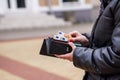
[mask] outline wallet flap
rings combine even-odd
[[[40,54],[45,55],[47,55],[48,52],[47,52],[46,39],[45,40],[44,38],[43,43],[40,50]]]
[[[72,50],[72,48],[68,43],[59,41],[52,41],[50,47],[50,54],[63,54],[70,53]]]
[[[52,38],[46,38],[48,39],[44,39],[40,52],[41,55],[54,56],[54,54],[63,54],[70,53],[72,50],[72,48],[67,42],[55,40]]]

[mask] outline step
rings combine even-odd
[[[0,24],[1,28],[0,26],[0,30],[4,30],[17,29],[23,29],[26,28],[24,29],[29,28],[44,28],[53,27],[68,26],[72,24],[69,22],[67,22],[60,18],[56,18],[55,16],[41,13],[39,14],[12,14],[4,15],[6,16],[2,18]]]

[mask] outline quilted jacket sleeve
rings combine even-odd
[[[114,16],[115,18],[115,28],[114,28],[111,40],[112,40],[112,45],[110,46],[103,47],[95,49],[83,47],[80,47],[76,48],[73,54],[73,63],[76,67],[81,68],[89,72],[100,74],[116,74],[120,73],[120,14],[119,16],[120,10],[120,0],[119,3],[118,3],[116,8],[113,14],[116,16]]]

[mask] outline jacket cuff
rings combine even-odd
[[[80,61],[78,57],[79,53],[80,55],[80,50],[77,48],[76,48],[73,53],[73,63],[75,67],[82,68],[82,65],[79,63]],[[79,48],[80,48],[80,47],[79,46]]]
[[[81,47],[77,47],[73,53],[73,62],[74,66],[85,70],[86,71],[94,72],[94,68],[92,64],[92,52],[93,50],[89,48]]]

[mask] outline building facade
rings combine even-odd
[[[81,10],[82,11],[85,11],[85,12],[85,13],[88,13],[89,15],[91,9],[92,9],[91,0],[0,0],[0,15],[2,15],[12,13],[33,13],[48,12],[53,13],[58,17],[64,17],[64,13],[67,12],[74,12],[75,17],[78,18],[79,18],[78,15],[80,15],[85,14],[83,13],[81,14]],[[89,11],[89,12],[87,12],[86,11]]]
[[[43,36],[43,34],[41,34],[41,30],[43,32],[45,31],[40,29],[45,29],[47,30],[47,28],[64,27],[72,26],[70,21],[74,22],[75,21],[80,21],[78,22],[85,21],[89,21],[91,16],[91,8],[92,10],[91,0],[0,0],[0,40],[18,39],[25,38],[38,37],[41,35]],[[54,15],[49,15],[45,13],[50,13]],[[55,18],[57,17],[63,17],[61,18]],[[69,21],[64,21],[66,20],[71,20]],[[64,18],[65,20],[62,19]]]
[[[32,12],[37,12],[48,11],[52,10],[53,11],[60,11],[75,10],[90,9],[92,7],[90,3],[90,0],[0,0],[0,13],[2,14],[12,12],[18,12],[16,13],[23,12],[29,12],[27,11]]]

